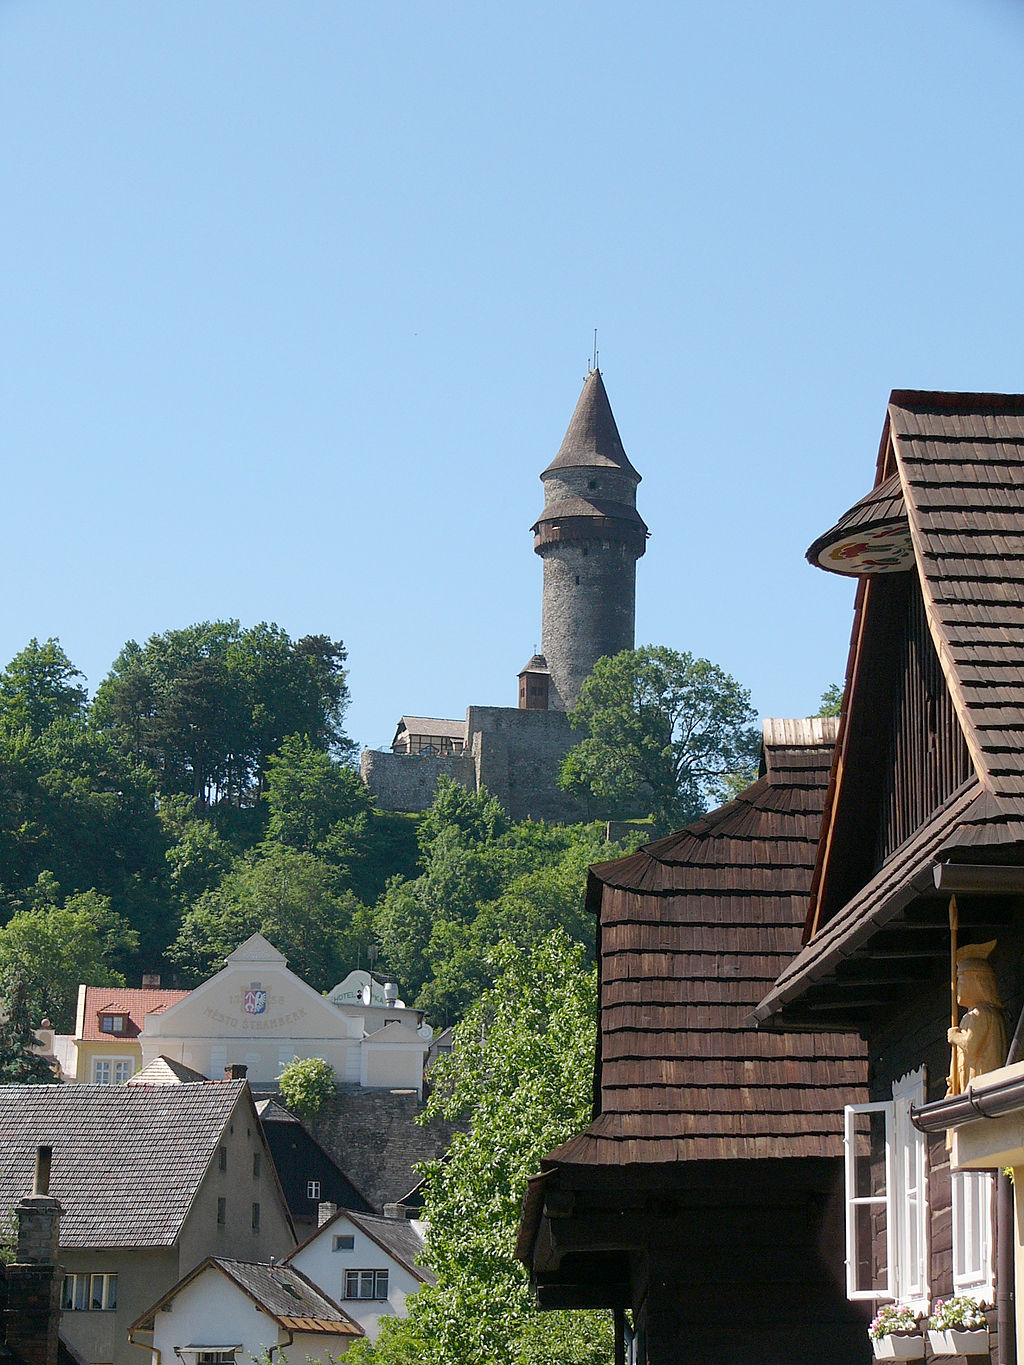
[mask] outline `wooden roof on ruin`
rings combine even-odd
[[[853,1034],[783,1035],[760,1033],[748,1022],[751,1010],[799,947],[837,722],[767,722],[764,775],[733,802],[630,856],[592,868],[588,896],[599,913],[600,1000],[598,1086],[600,1111],[588,1128],[551,1154],[544,1166],[625,1166],[713,1159],[840,1155],[843,1105],[865,1099],[866,1074],[862,1044]]]
[[[856,728],[878,685],[868,669],[860,669],[860,648],[875,615],[876,580],[867,577],[859,586],[847,683],[847,702],[838,742],[807,929],[809,941],[756,1011],[765,1022],[849,960],[877,931],[897,923],[904,907],[926,891],[934,864],[942,862],[1024,861],[1024,395],[893,391],[888,407],[876,474],[876,491],[891,496],[898,479],[913,544],[913,568],[920,587],[928,627],[975,775],[918,829],[865,886],[826,919],[830,871],[830,832],[843,808],[845,763]]]

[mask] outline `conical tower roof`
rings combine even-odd
[[[594,368],[588,375],[559,451],[554,459],[541,475],[568,467],[614,468],[630,475],[639,482],[641,478],[626,456],[608,398],[600,371]]]

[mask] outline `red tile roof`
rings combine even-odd
[[[99,986],[87,987],[81,1037],[85,1041],[108,1041],[118,1038],[136,1038],[141,1031],[146,1014],[161,1012],[191,992],[185,990],[165,988],[128,988]],[[100,1015],[127,1015],[128,1022],[123,1032],[114,1034],[100,1030]]]

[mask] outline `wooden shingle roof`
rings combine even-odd
[[[861,676],[858,648],[871,622],[874,584],[866,578],[859,588],[848,681],[855,691],[842,723],[807,927],[808,943],[755,1011],[761,1022],[772,1021],[813,987],[820,1001],[837,971],[856,954],[870,953],[869,941],[877,931],[898,923],[904,909],[929,889],[933,865],[944,862],[1024,862],[1024,395],[941,393],[899,390],[891,394],[879,456],[875,493],[889,497],[898,478],[913,543],[913,572],[919,584],[928,631],[974,773],[889,856],[880,869],[843,904],[829,907],[829,883],[833,872],[829,833],[838,826],[837,813],[865,799],[863,793],[845,796],[843,787],[851,765],[844,761],[856,723],[857,701],[876,684],[869,672]],[[797,1010],[780,1017],[797,1023]]]
[[[784,745],[765,745],[765,775],[730,804],[633,855],[592,869],[588,900],[600,913],[599,1112],[587,1130],[552,1153],[544,1166],[616,1166],[707,1159],[840,1155],[843,1105],[865,1099],[866,1072],[862,1042],[849,1033],[773,1035],[758,1032],[749,1022],[752,1009],[799,947],[835,732],[835,721],[824,721],[815,731],[790,732]]]
[[[541,476],[568,467],[603,468],[617,469],[632,476],[638,483],[641,477],[626,456],[600,371],[594,368],[588,375],[558,453]]]
[[[1009,837],[1016,840],[1024,823],[1024,395],[935,394],[899,391],[892,394],[888,412],[890,440],[903,487],[930,628],[981,783],[1005,812]]]

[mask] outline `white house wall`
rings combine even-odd
[[[370,1340],[377,1340],[380,1319],[391,1316],[404,1316],[406,1298],[421,1287],[422,1282],[342,1214],[289,1258],[289,1263],[311,1280],[326,1294],[340,1303],[348,1315],[359,1323]],[[345,1299],[345,1272],[351,1270],[385,1270],[389,1270],[389,1292],[387,1301]],[[350,1236],[355,1239],[351,1251],[332,1251],[335,1236]]]
[[[250,1082],[272,1085],[293,1058],[322,1057],[330,1063],[339,1082],[354,1081],[391,1088],[421,1089],[423,1062],[429,1043],[415,1032],[416,1014],[410,1011],[409,1037],[385,1068],[370,1068],[380,1081],[362,1080],[368,1073],[360,1055],[365,1034],[378,1031],[384,1013],[393,1018],[397,1011],[332,1004],[288,969],[285,959],[266,940],[250,940],[231,955],[222,971],[161,1014],[148,1016],[140,1038],[143,1066],[162,1054],[213,1079],[220,1079],[227,1064],[246,1064]]]

